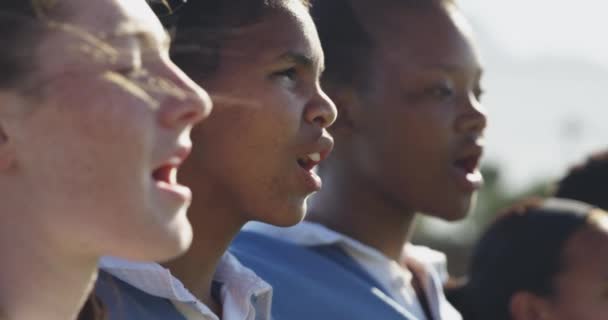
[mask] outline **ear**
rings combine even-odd
[[[529,292],[521,291],[514,294],[511,298],[509,309],[511,314],[511,319],[516,320],[548,320],[550,313],[550,307],[546,299]]]

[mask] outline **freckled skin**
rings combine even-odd
[[[69,15],[66,21],[51,21],[47,24],[49,32],[39,43],[37,55],[41,62],[30,78],[37,96],[33,98],[15,94],[14,103],[3,109],[14,116],[3,123],[15,151],[15,164],[9,176],[16,177],[13,187],[27,189],[27,201],[22,207],[34,215],[32,229],[47,238],[49,244],[92,255],[110,254],[132,258],[156,260],[170,258],[184,251],[190,243],[191,227],[185,215],[188,202],[159,189],[152,177],[152,171],[169,158],[178,146],[190,143],[188,135],[192,126],[207,116],[211,106],[207,94],[188,78],[169,60],[162,27],[144,1],[101,1],[87,2],[67,0],[77,14]],[[146,47],[134,35],[123,35],[110,38],[118,27],[134,23],[153,40]],[[149,75],[145,79],[160,78],[171,83],[173,90],[147,87],[130,71],[143,71]]]

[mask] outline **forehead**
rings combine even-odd
[[[608,276],[608,230],[605,225],[595,225],[589,224],[576,231],[568,240],[564,248],[563,255],[563,259],[566,266],[566,270],[586,270],[593,269],[597,266],[605,271],[605,276]]]
[[[89,32],[93,35],[97,36],[101,35],[105,36],[118,35],[136,30],[141,30],[155,34],[163,34],[163,28],[147,4],[144,0],[99,0],[93,1],[71,0],[64,0],[66,9],[70,13],[66,21],[61,22],[76,26],[85,32]]]
[[[323,55],[315,26],[306,8],[298,0],[290,0],[280,7],[274,8],[268,8],[262,19],[253,25],[245,26],[236,31],[231,37],[222,44],[222,49],[224,56],[228,55],[236,61],[243,61],[249,64],[261,64],[270,63],[286,52],[294,52],[311,57],[315,60],[322,60]]]
[[[376,51],[380,58],[387,61],[414,66],[428,64],[432,65],[479,66],[478,56],[472,38],[472,31],[466,20],[458,10],[451,5],[431,4],[427,7],[413,8],[395,1],[386,1],[390,4],[373,8],[363,6],[359,8],[359,15],[366,29],[370,34],[376,47]],[[367,9],[369,14],[364,14],[361,9]]]

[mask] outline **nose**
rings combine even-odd
[[[191,126],[206,119],[212,111],[212,103],[209,94],[192,80],[178,67],[169,61],[166,67],[166,76],[169,81],[159,81],[166,84],[162,90],[165,95],[161,102],[160,109],[160,121],[165,127],[176,128]]]
[[[309,103],[306,108],[305,113],[305,118],[307,122],[314,124],[318,124],[322,128],[326,128],[333,124],[336,119],[337,115],[337,109],[335,105],[332,100],[328,97],[322,89],[319,84],[317,84],[316,91],[314,96]]]
[[[487,126],[487,117],[486,110],[478,99],[472,93],[465,102],[465,106],[456,123],[456,131],[464,133],[473,132],[481,135]]]

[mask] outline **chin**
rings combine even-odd
[[[465,219],[474,206],[475,202],[475,198],[467,197],[466,198],[456,199],[452,199],[452,201],[448,201],[442,202],[443,206],[439,207],[432,207],[427,210],[420,210],[429,215],[442,220],[449,222],[454,222]]]
[[[181,255],[185,253],[189,249],[193,239],[193,230],[191,225],[187,219],[178,230],[171,230],[171,235],[167,242],[166,249],[163,256],[160,257],[156,260],[169,260]]]
[[[445,220],[451,222],[462,220],[466,218],[475,206],[476,202],[476,194],[468,197],[464,197],[459,201],[455,201],[454,206],[450,208],[446,208],[445,212],[446,214],[439,217]]]
[[[293,204],[287,204],[284,208],[286,209],[275,211],[275,214],[264,221],[265,223],[280,227],[290,227],[295,225],[299,223],[304,219],[306,212],[307,207],[305,202],[301,202]]]
[[[173,259],[185,253],[190,247],[193,237],[193,232],[192,227],[188,221],[184,222],[179,221],[178,225],[167,226],[162,230],[158,232],[152,233],[153,237],[144,243],[144,247],[140,251],[142,255],[146,255],[146,257],[141,257],[141,259],[150,261],[163,262]]]

